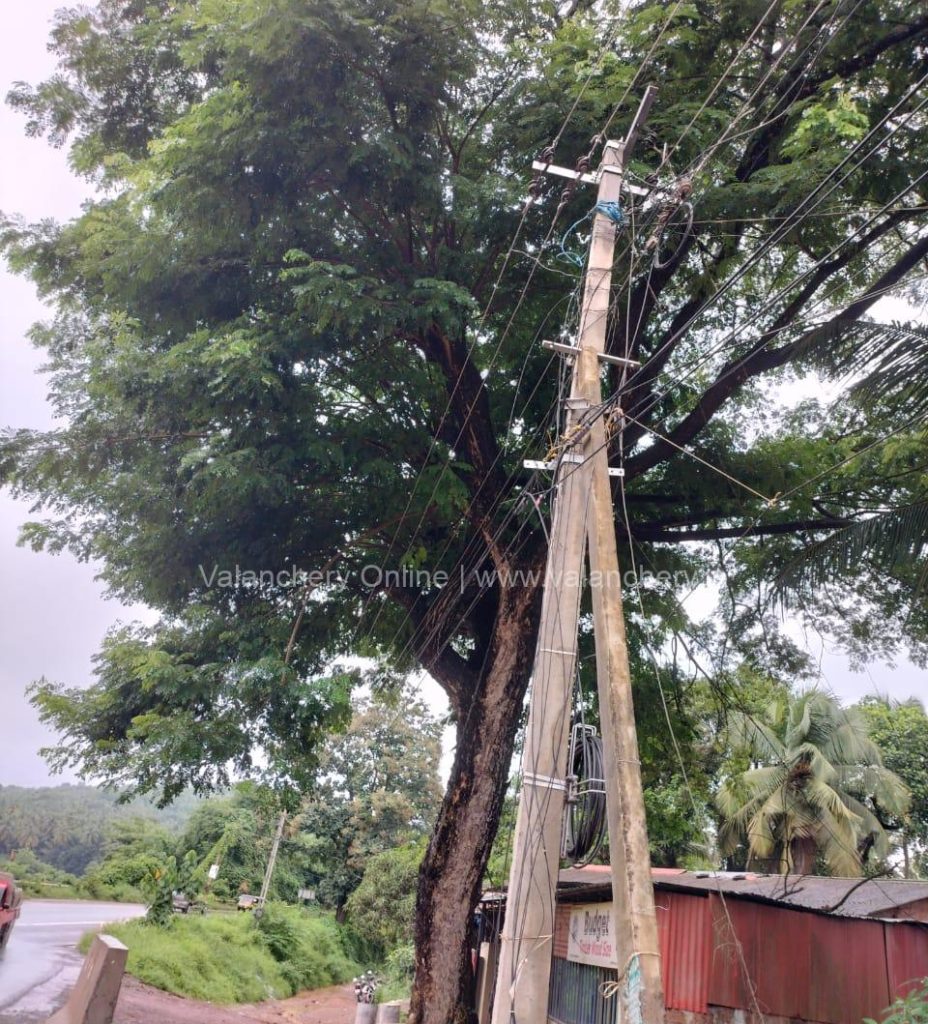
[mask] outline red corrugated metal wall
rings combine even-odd
[[[879,1020],[884,1009],[917,980],[928,976],[928,929],[923,926],[833,917],[733,898],[723,901],[717,893],[701,896],[659,890],[655,892],[667,1008],[707,1014],[709,1005],[751,1010],[755,999],[761,1013],[825,1024],[849,1024],[868,1016]],[[566,959],[570,905],[559,905],[555,916],[554,956]]]
[[[885,925],[885,934],[889,987],[893,998],[904,994],[918,985],[921,979],[928,977],[928,928],[899,923],[895,925]]]
[[[755,978],[755,964],[756,922],[752,912],[752,905],[730,899],[724,902],[714,894],[706,900],[710,907],[712,922],[712,952],[709,976],[708,1002],[713,1005],[739,1008],[752,1007],[751,990],[746,978]],[[745,971],[741,966],[741,956],[748,967]]]
[[[928,933],[915,926],[826,916],[732,899],[723,902],[719,896],[711,893],[713,950],[708,997],[709,1004],[746,1009],[753,1008],[751,985],[761,1013],[833,1024],[846,1024],[867,1016],[878,1018],[896,995],[900,981],[928,972]]]
[[[810,939],[811,981],[809,996],[809,1017],[814,1020],[842,1024],[847,1021],[857,1021],[868,1015],[877,1019],[890,1001],[886,964],[884,925],[878,922],[809,915],[811,919]]]
[[[712,942],[711,914],[708,900],[700,896],[658,890],[655,894],[662,961],[664,974],[665,1004],[667,1008],[706,1013],[708,1008],[708,989]]]
[[[779,908],[730,899],[723,901],[719,895],[711,894],[710,899],[712,911],[714,948],[708,1001],[714,1005],[753,1009],[756,1003],[762,1013],[806,1019],[811,970],[808,954],[809,944],[810,914],[781,912]]]

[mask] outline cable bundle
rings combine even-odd
[[[578,723],[573,726],[569,754],[571,771],[565,830],[564,855],[576,866],[583,866],[591,862],[602,846],[606,833],[606,801],[602,742],[594,727]]]

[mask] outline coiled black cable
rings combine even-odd
[[[573,727],[571,738],[570,765],[571,774],[565,828],[564,856],[575,866],[581,867],[591,862],[602,846],[606,833],[606,801],[602,742],[594,727],[578,724]]]

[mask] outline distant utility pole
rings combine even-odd
[[[653,85],[647,89],[624,142],[607,142],[598,176],[536,164],[536,168],[580,181],[598,181],[597,209],[594,215],[577,345],[547,344],[573,360],[572,382],[560,457],[555,464],[556,490],[524,754],[522,788],[517,818],[492,1024],[539,1024],[547,1019],[556,891],[561,852],[571,700],[577,665],[578,624],[585,548],[589,544],[593,599],[598,686],[603,740],[620,995],[626,1007],[621,1019],[646,1024],[662,1024],[664,1013],[659,951],[625,634],[605,424],[601,415],[585,420],[585,413],[602,402],[601,363],[636,364],[604,353],[617,224],[608,214],[624,191],[640,191],[624,184],[624,168],[657,93]]]
[[[286,819],[286,812],[281,812],[278,822],[259,898],[258,911],[262,911],[266,902],[278,854]]]

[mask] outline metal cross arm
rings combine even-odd
[[[612,165],[604,163],[596,172],[581,172],[536,159],[532,164],[532,169],[537,172],[548,173],[586,184],[599,185],[604,174],[615,174],[621,177],[624,175],[624,160]],[[634,147],[641,129],[648,116],[658,92],[656,85],[649,85],[646,89],[632,122],[623,140],[619,142],[610,140],[606,144],[607,148],[620,149],[629,154]],[[646,196],[650,194],[649,189],[634,185],[622,180],[621,189],[637,196]]]
[[[578,171],[541,161],[535,160],[532,164],[532,170],[539,172],[543,172],[588,184],[598,185],[603,172],[599,171],[594,173]],[[623,183],[624,190],[636,195],[644,197],[650,195],[650,189],[628,183]]]

